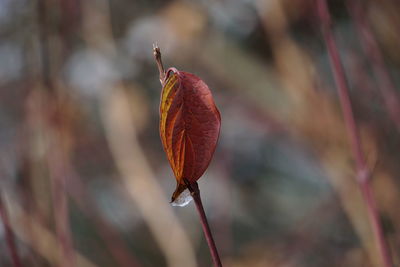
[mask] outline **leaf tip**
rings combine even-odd
[[[157,43],[158,42],[156,42],[152,44],[153,48],[153,54],[156,58],[161,56],[160,48],[159,47]]]

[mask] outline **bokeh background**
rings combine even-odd
[[[211,165],[199,182],[204,204],[224,266],[325,266],[381,266],[362,196],[355,180],[355,167],[314,1],[310,0],[135,0],[0,0],[0,209],[3,219],[0,225],[0,266],[13,266],[9,249],[14,240],[22,266],[86,266],[161,266],[180,267],[211,266],[211,260],[193,202],[184,208],[170,206],[169,201],[176,184],[161,145],[158,130],[158,110],[161,87],[151,45],[158,42],[166,65],[199,75],[210,86],[222,117],[221,137]],[[400,239],[399,185],[400,159],[400,116],[397,96],[400,85],[400,6],[396,0],[329,1],[333,28],[350,88],[351,100],[365,155],[372,174],[371,184],[384,232],[395,262],[399,263]]]

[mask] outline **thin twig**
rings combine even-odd
[[[200,192],[197,182],[191,183],[186,179],[184,179],[185,182],[194,200],[197,210],[199,214],[200,220],[202,227],[212,258],[215,267],[222,267],[221,261],[211,232],[205,212],[202,204]]]
[[[6,208],[3,203],[2,198],[0,195],[0,220],[1,220],[4,227],[5,237],[13,265],[13,267],[22,267],[15,243],[14,236],[11,229],[8,218],[8,216]]]
[[[159,72],[159,78],[162,85],[165,77],[165,70],[162,62],[161,53],[160,49],[157,44],[153,44],[153,54],[155,58]]]
[[[350,12],[355,22],[364,51],[369,60],[372,64],[372,68],[378,82],[379,88],[384,100],[386,109],[390,117],[395,124],[398,131],[400,131],[400,106],[399,95],[397,94],[395,86],[391,78],[388,70],[384,62],[383,56],[378,44],[373,34],[369,28],[366,20],[364,11],[359,0],[350,0],[349,4],[348,4]]]
[[[359,185],[365,203],[375,240],[383,266],[388,267],[393,266],[392,261],[389,253],[389,249],[384,238],[384,235],[373,195],[369,184],[371,175],[370,171],[367,166],[364,154],[363,154],[358,130],[355,121],[350,100],[349,91],[343,67],[340,58],[338,50],[331,28],[331,19],[326,1],[327,0],[317,0],[318,15],[321,21],[321,25],[323,34],[330,58],[330,62],[339,96],[347,131],[348,138],[350,139],[350,144],[353,156],[356,163],[356,179]]]

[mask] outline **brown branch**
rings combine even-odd
[[[369,181],[370,181],[371,174],[366,163],[365,157],[362,151],[359,133],[355,121],[353,113],[346,79],[344,69],[341,62],[338,50],[331,28],[331,19],[326,0],[317,0],[317,7],[323,35],[327,48],[334,77],[339,96],[347,131],[353,156],[356,163],[356,179],[363,197],[374,236],[376,245],[380,255],[383,266],[388,267],[393,266],[388,247],[384,238],[384,235],[376,206],[375,200],[373,196]]]

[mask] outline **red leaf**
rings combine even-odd
[[[217,143],[220,130],[221,120],[219,111],[216,107],[209,88],[201,79],[190,73],[179,71],[174,68],[170,68],[166,73],[166,77],[163,83],[163,89],[161,94],[160,111],[160,134],[163,146],[177,181],[177,186],[172,198],[172,202],[186,189],[185,178],[192,183],[198,180],[203,174],[207,168],[212,158]]]

